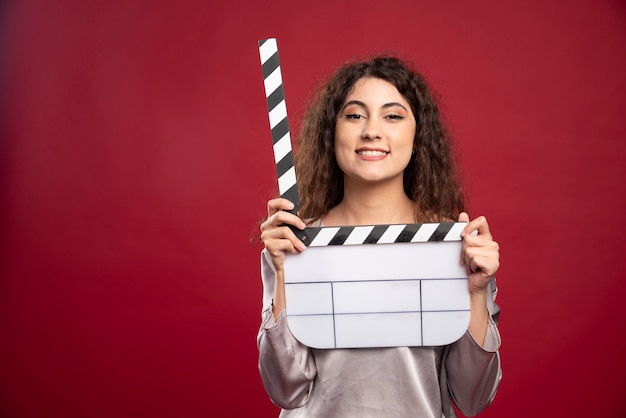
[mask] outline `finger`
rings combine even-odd
[[[489,276],[494,275],[499,267],[499,255],[498,251],[491,248],[479,247],[473,247],[467,249],[465,252],[465,262],[467,267],[472,273],[481,272]]]
[[[299,239],[298,239],[294,233],[288,226],[284,226],[268,229],[262,232],[261,237],[266,246],[270,245],[277,246],[271,243],[278,241],[283,241],[291,243],[291,247],[295,248],[299,251],[303,251],[306,249],[306,245]]]
[[[469,222],[469,215],[465,212],[461,212],[459,215],[458,222]]]
[[[498,244],[494,241],[490,241],[487,245],[481,245],[475,246],[467,245],[463,247],[463,252],[465,257],[469,257],[481,255],[491,255],[496,258],[499,258],[499,248]]]
[[[261,237],[264,242],[275,240],[287,240],[292,241],[296,238],[293,232],[289,227],[285,226],[273,226],[275,227],[268,228],[261,233]]]
[[[276,239],[274,240],[270,240],[265,242],[265,247],[268,252],[277,271],[283,270],[285,258],[285,253],[290,253],[295,254],[301,251],[294,247],[290,241],[283,239]]]
[[[266,242],[266,247],[271,256],[275,258],[282,258],[285,252],[294,253],[301,252],[296,246],[294,246],[292,241],[285,239],[273,239]]]
[[[279,227],[283,225],[291,225],[301,230],[305,229],[306,225],[298,216],[291,213],[283,210],[279,210],[267,219],[261,226],[261,230],[263,231]]]
[[[469,235],[464,238],[461,251],[462,264],[466,264],[474,256],[484,254],[492,254],[496,257],[499,257],[499,246],[495,241],[489,240],[477,235]]]
[[[477,235],[472,234],[466,235],[463,239],[463,243],[465,248],[470,247],[482,247],[491,248],[497,251],[499,247],[498,242],[494,241],[490,234],[488,235]]]
[[[268,209],[268,217],[271,216],[277,212],[282,210],[289,211],[295,208],[293,203],[287,199],[283,198],[274,198],[276,199],[269,200],[267,205]]]
[[[474,257],[470,265],[470,270],[474,273],[479,273],[486,277],[490,277],[494,276],[500,264],[489,257]]]
[[[465,227],[461,235],[463,237],[475,233],[479,235],[483,235],[486,237],[491,237],[489,226],[487,220],[484,216],[481,216],[469,222]]]

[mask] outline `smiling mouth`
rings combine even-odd
[[[388,152],[379,150],[358,150],[356,154],[367,157],[375,157],[384,156],[388,154]]]

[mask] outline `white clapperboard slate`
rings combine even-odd
[[[315,348],[341,348],[446,345],[459,339],[468,328],[470,316],[470,304],[466,270],[460,263],[461,239],[460,234],[466,223],[451,222],[398,225],[380,225],[308,228],[294,231],[308,248],[300,254],[287,254],[285,265],[286,314],[288,325],[295,338],[307,346]],[[296,207],[292,212],[297,213],[299,201],[283,84],[276,39],[271,38],[259,41],[259,46],[280,195],[294,203]]]

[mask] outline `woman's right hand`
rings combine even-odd
[[[293,203],[286,199],[282,198],[277,198],[268,201],[268,218],[261,224],[261,237],[269,254],[277,272],[284,272],[285,252],[296,253],[303,252],[306,248],[303,242],[299,240],[293,232],[287,225],[291,225],[299,229],[305,229],[306,225],[298,216],[287,211],[294,209]]]

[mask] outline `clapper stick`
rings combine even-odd
[[[259,50],[264,80],[265,93],[269,114],[269,118],[275,161],[278,177],[279,192],[282,197],[288,199],[294,204],[294,208],[289,212],[297,214],[300,206],[300,200],[297,186],[295,168],[284,90],[277,43],[275,37],[259,41]],[[306,232],[289,225],[296,235],[308,246],[309,240]]]
[[[456,341],[468,328],[470,311],[467,275],[459,260],[461,248],[461,233],[467,223],[453,222],[434,223],[323,227],[309,227],[302,231],[290,226],[308,248],[300,254],[285,254],[285,295],[287,303],[287,323],[294,337],[309,347],[320,348],[342,348],[443,345]],[[295,207],[291,212],[296,214],[300,206],[278,49],[276,38],[259,40],[259,46],[280,195],[294,203]]]

